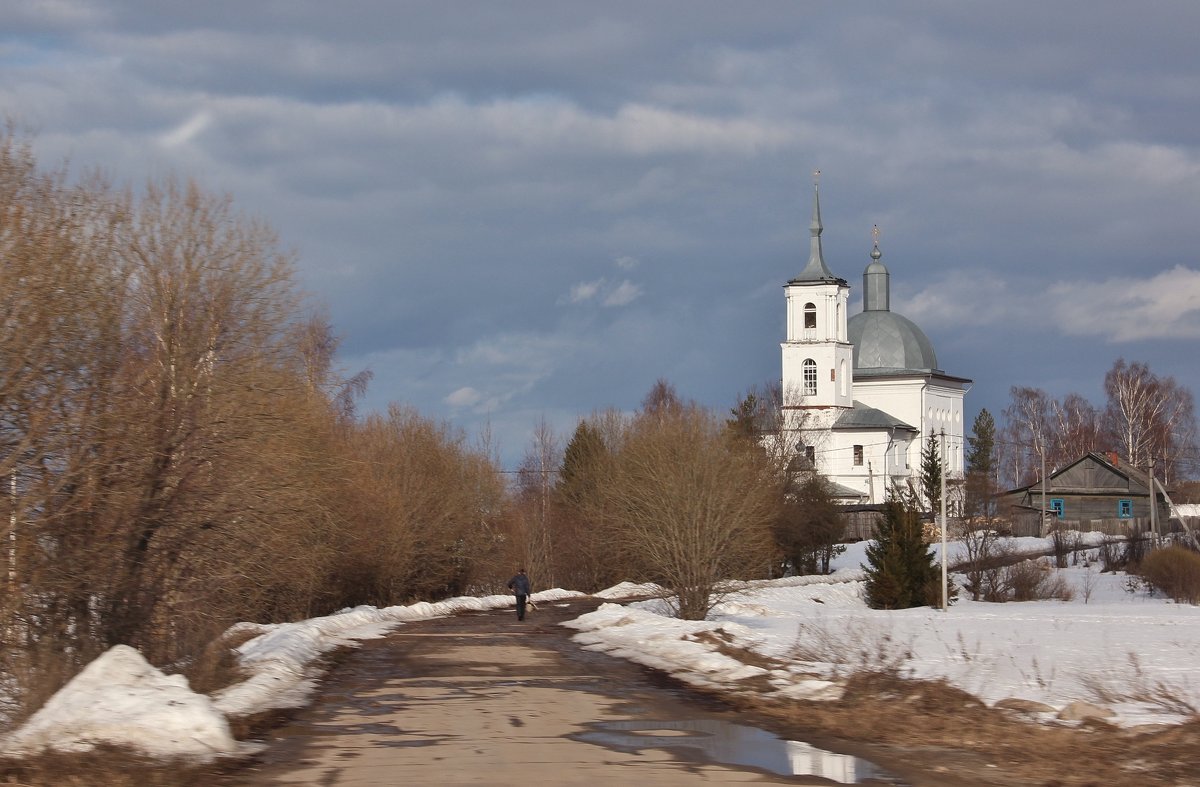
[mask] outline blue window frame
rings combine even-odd
[[[1124,519],[1132,518],[1133,514],[1133,507],[1131,499],[1119,499],[1117,505],[1119,518]]]
[[[1061,498],[1054,498],[1049,501],[1049,507],[1054,513],[1057,518],[1061,519],[1064,515],[1064,500]]]

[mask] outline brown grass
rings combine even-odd
[[[74,754],[50,752],[20,760],[0,759],[0,784],[16,787],[123,787],[186,787],[203,784],[214,784],[227,765],[197,765],[185,762],[165,762],[152,760],[127,749],[115,747],[99,747],[90,752]]]
[[[1179,785],[1194,784],[1200,769],[1200,720],[1164,730],[1122,730],[1100,721],[1076,727],[1033,723],[1016,714],[989,708],[975,697],[942,682],[907,680],[887,673],[873,672],[850,677],[844,698],[838,702],[775,701],[758,697],[733,698],[730,702],[766,716],[776,733],[861,753],[918,785],[1027,786],[1059,787]]]
[[[183,671],[192,690],[197,693],[208,694],[243,681],[246,676],[238,664],[236,649],[250,640],[258,636],[258,632],[246,631],[231,635],[223,636],[208,644]]]

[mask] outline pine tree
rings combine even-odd
[[[927,503],[930,511],[938,511],[941,491],[942,473],[942,462],[938,435],[931,431],[921,455],[921,481],[923,502]]]
[[[885,504],[883,519],[876,525],[873,542],[868,545],[866,552],[868,563],[864,568],[867,574],[866,593],[868,606],[879,609],[901,609],[925,605],[938,606],[941,600],[940,570],[925,541],[919,514],[912,506],[894,500]],[[950,600],[954,600],[956,594],[951,586]]]
[[[968,439],[966,478],[966,512],[968,516],[983,516],[990,517],[993,507],[991,498],[995,491],[996,464],[995,455],[995,439],[996,429],[994,419],[986,408],[980,411],[973,424],[972,430],[973,434]]]

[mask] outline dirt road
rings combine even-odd
[[[460,616],[406,625],[384,640],[368,642],[337,667],[314,705],[269,735],[267,750],[235,778],[241,785],[373,785],[428,784],[550,785],[742,783],[774,784],[899,783],[863,760],[828,753],[769,735],[720,705],[694,697],[651,672],[617,659],[584,651],[569,641],[570,632],[556,623],[587,611],[599,602],[588,600],[565,605],[546,604],[522,623],[510,612]]]

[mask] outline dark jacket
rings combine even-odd
[[[529,579],[527,575],[523,573],[518,573],[507,583],[507,587],[515,592],[514,594],[520,596],[529,596],[531,588]]]

